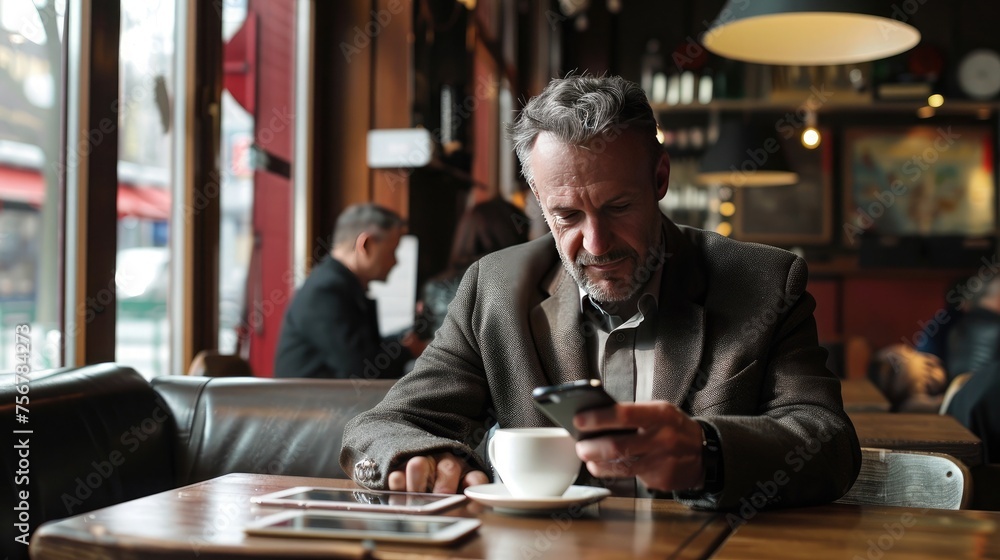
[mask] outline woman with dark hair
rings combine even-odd
[[[449,270],[463,270],[481,257],[494,251],[528,241],[529,220],[523,211],[516,206],[502,198],[498,197],[475,205],[464,213],[457,227],[449,260]]]
[[[464,213],[457,226],[447,268],[427,281],[423,287],[421,297],[420,315],[429,327],[425,330],[426,338],[430,339],[443,322],[449,304],[454,297],[466,269],[478,259],[492,252],[528,241],[529,220],[522,210],[502,198],[498,197],[475,205]]]

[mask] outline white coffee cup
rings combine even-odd
[[[512,496],[525,498],[561,496],[572,484],[578,476],[581,464],[575,450],[575,440],[564,428],[513,428],[496,430],[488,446],[488,456],[499,477]]]

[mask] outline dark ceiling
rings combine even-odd
[[[588,29],[578,32],[571,21],[563,21],[564,46],[563,71],[586,69],[594,73],[611,72],[635,80],[639,80],[641,56],[649,39],[657,39],[668,54],[677,46],[699,38],[724,5],[724,0],[621,0],[622,8],[617,15],[609,14],[604,0],[591,0],[588,12]],[[893,0],[892,5],[922,32],[922,44],[938,48],[945,58],[945,72],[953,71],[962,55],[975,48],[988,47],[1000,51],[1000,34],[996,31],[1000,16],[1000,3],[995,0]]]

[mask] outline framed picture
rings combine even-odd
[[[782,186],[750,187],[736,188],[734,199],[736,210],[733,221],[735,239],[781,246],[828,244],[832,238],[832,221],[833,201],[831,177],[833,168],[832,140],[830,130],[820,129],[823,140],[817,149],[808,149],[803,146],[797,134],[788,139],[778,138],[790,167],[798,174],[799,180],[797,184]]]
[[[857,246],[862,234],[885,236],[989,236],[996,227],[993,136],[989,128],[916,126],[908,127],[853,128],[845,131],[843,157],[844,197],[844,235],[847,246]]]

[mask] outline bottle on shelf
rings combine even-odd
[[[665,94],[665,82],[663,85],[663,92],[658,100],[655,94],[658,94],[656,81],[661,79],[665,80],[663,64],[663,57],[660,51],[660,42],[656,39],[650,39],[646,45],[646,49],[641,61],[641,72],[640,85],[651,102],[663,102]]]

